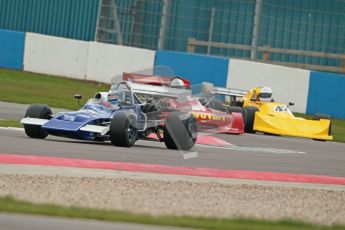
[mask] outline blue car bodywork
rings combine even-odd
[[[65,112],[56,114],[53,118],[43,125],[42,128],[52,135],[61,136],[78,139],[89,140],[94,140],[103,136],[99,133],[80,130],[87,125],[104,125],[109,124],[116,113],[120,111],[126,110],[128,113],[135,114],[138,119],[144,117],[142,113],[140,108],[140,104],[136,104],[131,106],[119,106],[115,108],[109,108],[104,105],[91,102],[87,102],[83,108],[78,111],[72,112]],[[137,136],[140,137],[140,131]]]
[[[191,113],[181,112],[177,111],[172,113],[168,113],[148,103],[143,104],[133,92],[132,88],[135,84],[125,82],[121,82],[112,87],[108,93],[104,92],[98,93],[85,104],[80,110],[71,112],[62,112],[52,115],[52,111],[46,105],[36,104],[31,105],[27,110],[25,118],[20,121],[24,126],[25,131],[28,136],[34,138],[45,138],[48,134],[58,136],[76,139],[102,141],[110,140],[114,146],[131,147],[138,139],[147,139],[149,134],[155,133],[157,138],[148,138],[149,139],[164,142],[169,149],[178,149],[189,150],[195,145],[197,129],[195,119]],[[115,94],[111,94],[114,86],[115,91],[123,87],[123,98],[116,103],[110,99],[112,95],[118,96]],[[153,93],[153,86],[145,87],[139,84],[137,92],[148,92]],[[160,94],[171,94],[160,87],[156,86],[156,92]],[[189,116],[181,116],[187,114]]]
[[[112,104],[107,101],[108,92],[101,92],[96,94],[94,98],[89,99],[85,105],[80,110],[71,112],[61,112],[54,115],[50,114],[48,119],[42,119],[41,117],[33,116],[32,111],[26,118],[22,119],[21,123],[24,124],[24,128],[29,128],[35,126],[40,126],[42,132],[52,135],[85,140],[104,140],[108,139],[110,126],[111,122],[116,114],[125,112],[128,115],[135,117],[133,126],[136,128],[136,139],[140,138],[142,132],[146,131],[144,124],[146,123],[147,116],[143,113],[142,108],[143,105],[137,97],[132,92],[130,84],[126,82],[121,82],[114,87],[118,88],[122,87],[126,92],[126,102]],[[45,105],[36,105],[33,107],[38,106],[39,110],[45,109]],[[46,108],[48,112],[51,109]]]

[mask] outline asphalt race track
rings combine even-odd
[[[73,162],[77,159],[111,162],[143,163],[149,165],[155,165],[201,168],[217,169],[245,171],[258,172],[300,174],[302,178],[306,175],[327,176],[338,178],[344,186],[345,170],[345,144],[341,143],[313,141],[309,139],[274,136],[259,134],[229,135],[220,134],[212,136],[215,140],[205,138],[206,142],[214,145],[197,145],[193,148],[192,153],[185,153],[166,149],[164,143],[144,141],[139,141],[131,148],[114,147],[108,142],[100,142],[82,141],[50,136],[43,140],[28,138],[23,129],[0,128],[0,158],[7,159],[11,156],[15,157],[19,155],[26,156],[39,156],[31,158],[46,157],[45,162],[48,156],[63,159],[67,158]],[[42,225],[42,217],[24,217],[27,223],[23,224],[23,216],[14,215],[0,216],[7,220],[2,225],[18,229],[45,229]],[[20,119],[27,106],[8,103],[0,103],[0,119]],[[80,221],[51,218],[45,218],[43,222],[51,225],[53,229],[68,228],[73,225],[75,229],[85,229],[91,222],[85,224],[85,220]],[[153,226],[136,225],[116,223],[112,224],[92,222],[93,225],[100,229],[146,229]],[[17,170],[25,171],[19,162]],[[184,159],[189,155],[195,156],[188,159]],[[317,188],[326,188],[316,184]],[[225,141],[223,144],[216,139]],[[280,186],[274,180],[274,185]],[[166,179],[167,175],[161,174]],[[136,178],[139,174],[134,174]],[[218,181],[222,179],[214,178]]]
[[[134,162],[150,164],[157,164],[173,166],[202,167],[222,169],[276,172],[345,177],[345,144],[341,143],[316,141],[308,139],[262,135],[258,134],[230,135],[216,135],[215,137],[223,140],[231,144],[224,147],[220,146],[214,146],[198,145],[192,150],[197,152],[197,157],[189,159],[184,159],[182,153],[178,151],[167,150],[163,143],[143,141],[139,141],[131,148],[120,148],[112,146],[109,142],[105,143],[97,142],[89,142],[49,136],[44,140],[31,139],[22,131],[0,128],[0,154],[34,155],[83,159],[102,161],[127,162]],[[22,118],[28,105],[23,105],[12,103],[0,102],[0,119],[14,119],[18,120]],[[53,109],[54,113],[61,110]]]
[[[131,148],[121,148],[112,146],[109,142],[104,143],[100,142],[91,142],[75,140],[50,136],[43,140],[32,139],[26,136],[22,130],[16,130],[0,129],[0,154],[11,154],[45,156],[84,159],[102,161],[127,162],[136,162],[150,164],[157,164],[173,166],[200,167],[223,169],[261,171],[321,175],[328,176],[345,177],[345,153],[344,155],[345,144],[329,142],[322,142],[305,139],[281,137],[277,136],[257,135],[218,135],[215,136],[232,144],[225,147],[198,145],[192,150],[197,152],[197,157],[185,160],[181,152],[166,149],[163,143],[144,141],[139,141]]]

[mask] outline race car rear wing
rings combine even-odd
[[[145,101],[149,98],[156,97],[178,98],[182,96],[186,96],[191,95],[191,90],[185,89],[181,89],[163,86],[149,85],[130,82],[129,85],[131,86],[132,92],[136,94],[136,95],[140,100],[141,101]]]
[[[211,91],[212,94],[218,94],[227,96],[242,97],[248,92],[246,90],[236,89],[226,88],[218,87],[214,87]]]
[[[242,107],[243,105],[243,97],[247,92],[247,91],[239,89],[235,89],[218,87],[214,87],[211,91],[211,95],[212,93],[214,96],[219,95],[223,96],[227,96],[230,98],[225,97],[225,102],[229,103],[231,107],[232,106],[238,106]]]

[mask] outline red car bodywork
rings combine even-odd
[[[198,130],[203,131],[215,133],[242,134],[244,133],[244,124],[242,114],[237,112],[229,113],[224,112],[210,108],[201,104],[197,97],[190,96],[187,102],[183,103],[179,103],[174,99],[165,98],[163,103],[167,105],[171,108],[179,108],[179,110],[185,110],[189,112],[191,111],[194,116],[198,121]],[[171,80],[177,77],[155,76],[141,74],[123,73],[123,80],[130,81],[134,83],[145,84],[160,86],[165,86],[169,87]],[[186,85],[186,89],[190,89],[190,82],[186,79],[180,78]]]
[[[237,112],[229,113],[223,112],[212,108],[206,107],[200,103],[199,99],[192,96],[189,101],[183,104],[179,104],[175,102],[170,103],[170,106],[179,108],[182,110],[191,111],[194,116],[198,122],[198,130],[207,132],[216,133],[240,134],[244,134],[244,126],[242,114]]]

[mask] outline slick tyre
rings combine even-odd
[[[131,115],[124,111],[118,111],[114,116],[111,122],[110,127],[110,139],[111,143],[115,146],[122,147],[131,147],[135,142],[137,138],[136,120],[134,115]]]
[[[234,112],[241,113],[244,121],[245,118],[245,114],[243,113],[245,113],[243,108],[242,107],[234,106],[230,106],[227,110],[228,113],[232,113]]]
[[[253,130],[255,115],[255,113],[260,110],[258,108],[253,106],[250,106],[245,108],[245,115],[244,119],[245,123],[244,125],[244,129],[246,133],[255,133],[254,128]]]
[[[31,104],[26,111],[25,116],[26,117],[42,119],[51,119],[52,112],[50,108],[46,105],[38,104]],[[24,128],[25,132],[29,137],[34,138],[43,139],[47,137],[48,133],[38,125],[24,125]]]
[[[197,137],[197,121],[192,114],[176,112],[172,112],[166,119],[165,126],[163,131],[164,139],[165,146],[169,149],[189,151],[195,144]]]

